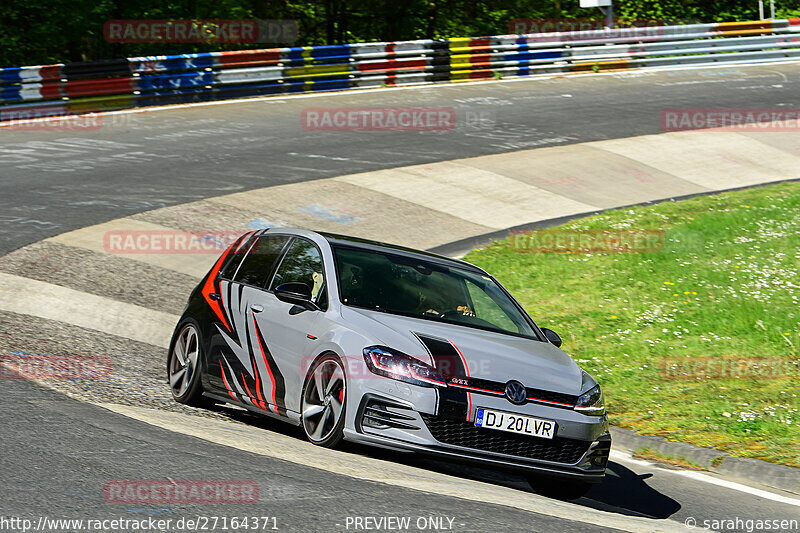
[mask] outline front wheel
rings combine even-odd
[[[336,447],[342,441],[346,407],[346,397],[347,391],[346,378],[340,358],[332,353],[319,358],[310,369],[303,388],[301,411],[303,429],[309,441],[317,445],[330,448]]]
[[[535,492],[541,495],[555,499],[569,501],[576,500],[586,495],[593,485],[587,482],[567,480],[543,476],[530,475],[526,478]]]

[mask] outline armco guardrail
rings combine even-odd
[[[506,77],[526,76],[543,73],[573,72],[687,65],[751,63],[763,61],[800,60],[800,19],[632,28],[557,33],[287,48],[142,57],[105,61],[8,68],[0,69],[0,121],[50,115],[71,114],[136,107],[264,95]]]

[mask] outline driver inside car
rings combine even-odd
[[[442,299],[435,297],[431,298],[424,294],[420,294],[419,299],[420,302],[418,307],[417,312],[423,315],[428,316],[441,317],[451,311],[454,311],[464,316],[475,316],[475,315],[468,305],[460,305],[453,309],[447,309]]]

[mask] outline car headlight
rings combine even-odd
[[[417,385],[429,387],[446,387],[447,385],[443,378],[434,368],[427,364],[403,353],[383,346],[371,346],[363,349],[363,353],[367,366],[372,373],[393,379]]]
[[[605,410],[603,394],[599,385],[593,377],[586,372],[582,370],[582,386],[581,390],[584,391],[577,400],[574,410],[589,415],[601,416],[605,414]]]

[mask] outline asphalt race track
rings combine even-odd
[[[0,254],[50,235],[142,211],[248,189],[387,168],[547,146],[661,133],[660,114],[666,108],[711,108],[724,107],[789,108],[798,104],[800,66],[796,64],[606,75],[385,90],[308,97],[284,98],[105,116],[100,129],[81,133],[74,131],[10,131],[0,128],[0,209]],[[399,105],[455,108],[458,126],[452,131],[374,133],[305,131],[300,124],[300,110],[311,107],[390,106]]]
[[[353,517],[441,517],[439,531],[591,531],[603,529],[688,531],[683,522],[731,519],[799,519],[800,497],[739,480],[721,480],[713,474],[690,476],[684,471],[614,453],[606,481],[573,505],[532,495],[523,479],[480,469],[352,447],[342,452],[311,450],[294,428],[225,407],[204,413],[152,400],[134,378],[162,371],[164,351],[161,347],[32,316],[2,312],[0,349],[71,354],[71,342],[85,352],[109,350],[128,357],[130,381],[122,386],[110,385],[82,401],[25,379],[0,379],[1,517],[47,518],[169,518],[208,516],[274,516],[280,531],[354,531]],[[522,150],[661,133],[660,114],[666,108],[797,108],[800,104],[800,64],[615,74],[267,99],[107,115],[96,131],[43,131],[0,128],[0,256],[52,236],[129,215],[243,191],[362,172]],[[426,106],[455,108],[458,121],[453,131],[371,133],[306,131],[298,119],[306,107]],[[255,481],[260,489],[258,505],[121,505],[104,502],[103,487],[109,480],[156,480],[197,479]],[[153,307],[165,313],[178,313],[194,278],[173,272],[172,286],[160,288]],[[138,273],[119,274],[119,279],[141,278],[142,287],[107,287],[104,296],[130,301],[147,297],[154,270],[143,267]],[[64,269],[90,271],[99,284],[112,283],[116,272],[79,261],[85,255],[75,252]],[[16,262],[15,269],[46,269],[46,245],[35,263]]]

